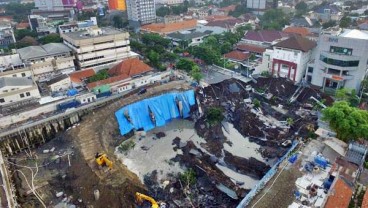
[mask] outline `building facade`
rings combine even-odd
[[[334,91],[337,89],[342,88],[354,89],[358,91],[360,88],[361,82],[364,78],[366,74],[368,59],[368,32],[356,30],[346,30],[339,33],[341,34],[331,35],[324,34],[320,36],[318,43],[318,48],[313,65],[311,63],[309,72],[307,76],[307,80],[310,80],[312,85],[321,87],[325,90],[330,90]]]
[[[33,99],[37,99],[41,97],[37,86],[33,81],[31,78],[21,77],[0,77],[0,106],[11,104],[17,102],[25,101],[28,100]]]
[[[60,74],[67,74],[75,71],[74,61],[74,57],[71,52],[71,49],[61,43],[50,43],[45,45],[39,46],[31,46],[23,48],[17,50],[22,61],[32,72],[34,76],[36,81],[48,81],[53,77]]]
[[[6,24],[4,25],[0,25],[0,48],[6,48],[11,44],[16,42],[12,26],[10,24]]]
[[[110,28],[94,28],[86,31],[73,32],[61,34],[65,44],[72,50],[76,57],[77,67],[82,70],[84,69],[91,68],[101,69],[116,63],[126,58],[138,56],[138,54],[131,52],[129,44],[129,33],[121,31],[116,29]]]
[[[315,42],[305,38],[296,36],[290,38],[280,42],[274,45],[272,49],[268,49],[264,52],[262,61],[263,71],[267,70],[271,74],[278,77],[283,77],[288,79],[296,83],[298,83],[303,79],[308,63],[313,57],[316,44]]]
[[[136,25],[138,26],[152,23],[156,22],[156,17],[155,0],[126,0],[128,19],[129,20],[131,25],[135,26]]]
[[[126,9],[126,4],[125,0],[108,0],[108,6],[110,10],[118,10],[125,11]]]
[[[46,10],[51,11],[58,10],[62,10],[66,8],[71,8],[76,6],[76,1],[74,0],[34,0],[35,6],[37,8],[40,10]]]

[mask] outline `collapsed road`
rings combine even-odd
[[[312,135],[316,122],[315,102],[310,97],[327,100],[326,105],[330,101],[328,97],[310,88],[299,87],[282,78],[261,78],[257,78],[257,83],[244,83],[231,79],[196,90],[197,105],[191,107],[190,117],[182,121],[173,121],[162,127],[156,128],[143,135],[139,131],[120,136],[117,123],[113,114],[124,105],[152,96],[173,90],[188,89],[183,83],[171,83],[148,90],[148,94],[141,96],[133,96],[100,109],[82,118],[80,125],[61,135],[35,150],[32,155],[40,155],[38,164],[44,164],[40,173],[47,179],[35,181],[41,196],[48,205],[64,203],[80,206],[111,207],[136,207],[134,196],[136,191],[146,193],[156,199],[165,201],[168,207],[235,207],[254,185],[269,169],[275,160],[286,152],[291,141],[300,138],[306,138]],[[20,174],[15,174],[20,202],[25,207],[40,206],[38,199],[32,195],[32,191],[28,188]],[[96,152],[105,152],[114,163],[114,171],[107,172],[101,171],[94,162]],[[22,153],[19,158],[12,158],[13,170],[27,171],[23,166],[34,164],[35,158],[30,162],[26,153]],[[206,114],[213,108],[220,109],[224,117],[222,122],[209,124]],[[116,147],[123,141],[132,141],[132,145],[126,149],[120,148],[116,157]],[[43,154],[45,149],[51,150],[55,146],[57,150]],[[99,190],[100,195],[97,201],[94,190]],[[166,153],[168,157],[158,158]]]

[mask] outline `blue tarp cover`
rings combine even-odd
[[[77,94],[78,94],[78,90],[73,88],[73,89],[68,90],[67,92],[67,96],[73,96]]]
[[[182,110],[183,118],[186,118],[190,116],[190,106],[195,105],[195,98],[193,90],[183,92],[173,92],[150,98],[128,105],[122,108],[115,112],[116,117],[118,122],[121,135],[124,135],[128,133],[133,129],[144,129],[144,131],[148,131],[152,129],[156,126],[163,126],[172,119],[180,117],[180,113],[176,102],[181,102],[182,106]],[[150,112],[154,115],[155,119],[155,123],[153,123],[150,116]],[[130,123],[124,114],[128,114],[131,122]]]

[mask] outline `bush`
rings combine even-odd
[[[255,108],[258,108],[262,105],[261,104],[259,100],[255,98],[254,100],[253,98],[253,103]]]
[[[180,173],[179,177],[181,181],[187,185],[194,185],[196,182],[196,174],[194,170],[192,169],[190,169],[184,172],[185,173]]]
[[[118,148],[119,151],[121,152],[125,152],[129,151],[129,150],[134,148],[136,144],[135,143],[135,142],[131,140],[126,142],[125,142],[121,144]]]
[[[206,117],[208,122],[209,122],[210,125],[215,125],[222,121],[224,117],[222,113],[222,110],[219,108],[214,107],[209,109]]]

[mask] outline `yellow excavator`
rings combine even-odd
[[[136,198],[136,202],[140,205],[142,204],[144,200],[149,201],[151,204],[151,208],[166,208],[166,203],[162,202],[156,202],[156,200],[151,197],[148,196],[140,193],[138,192],[136,192],[135,197]]]
[[[96,153],[95,157],[96,163],[100,166],[106,166],[111,170],[113,166],[113,165],[112,161],[109,160],[106,154],[102,153]]]

